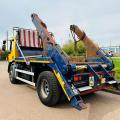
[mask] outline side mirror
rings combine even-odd
[[[7,45],[3,44],[2,49],[2,51],[6,51],[6,46]]]
[[[6,43],[5,39],[3,42],[3,45],[7,44]]]

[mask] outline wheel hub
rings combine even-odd
[[[47,80],[45,79],[43,79],[41,83],[41,87],[40,91],[43,97],[43,98],[47,98],[49,94],[49,85]]]
[[[12,81],[13,77],[13,71],[11,69],[10,72],[9,76],[11,81]]]

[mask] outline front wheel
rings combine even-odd
[[[61,88],[56,78],[52,72],[50,71],[45,71],[41,73],[40,74],[38,78],[37,85],[37,92],[40,99],[42,103],[48,106],[53,106],[57,104],[60,98],[61,92]]]
[[[11,64],[9,71],[9,78],[11,83],[14,84],[18,84],[19,82],[15,77],[15,64]]]

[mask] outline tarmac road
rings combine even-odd
[[[14,85],[10,84],[7,72],[7,63],[5,62],[0,62],[0,120],[120,120],[120,96],[111,94],[110,93],[100,92],[95,92],[97,93],[91,95],[87,95],[83,97],[84,100],[87,105],[87,109],[85,109],[81,111],[79,111],[71,107],[69,103],[65,103],[61,104],[58,105],[53,108],[47,107],[40,102],[38,98],[37,93],[34,89],[27,85]]]

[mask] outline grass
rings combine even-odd
[[[120,58],[119,58],[115,57],[117,58],[112,58],[113,61],[115,65],[116,76],[117,80],[119,80],[120,82]]]

